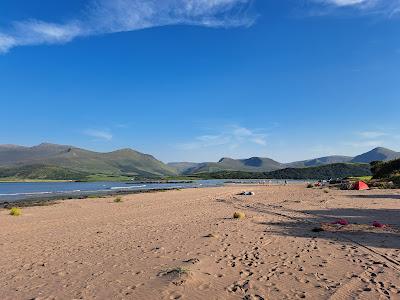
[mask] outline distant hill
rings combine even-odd
[[[150,155],[145,154],[129,149],[124,149],[106,153],[101,153],[64,145],[58,145],[45,143],[37,146],[29,147],[25,147],[10,145],[0,145],[0,168],[9,170],[13,168],[18,168],[26,166],[31,166],[27,169],[37,169],[38,164],[43,171],[43,166],[58,167],[61,173],[67,170],[72,173],[76,172],[82,174],[103,174],[116,175],[147,176],[152,177],[157,176],[176,175],[176,171]]]
[[[370,163],[374,161],[388,161],[400,158],[400,152],[396,152],[392,150],[386,148],[378,147],[366,153],[360,155],[353,158],[351,162],[358,163]]]
[[[188,162],[173,162],[166,164],[170,167],[176,170],[179,174],[183,174],[189,170],[197,167],[201,164],[198,163]]]
[[[377,148],[355,157],[334,155],[307,160],[288,163],[281,163],[269,158],[254,157],[247,159],[241,159],[223,158],[218,162],[192,163],[172,163],[170,167],[174,167],[178,173],[188,175],[202,173],[209,173],[227,171],[254,172],[267,172],[290,168],[301,168],[314,167],[342,163],[365,163],[367,164],[373,161],[385,161],[392,160],[396,158],[400,158],[400,152],[396,152],[385,148]]]
[[[268,172],[254,172],[232,171],[222,171],[211,173],[200,173],[196,176],[207,179],[295,179],[300,180],[315,179],[313,180],[322,179],[341,178],[350,177],[367,176],[371,175],[370,165],[366,164],[339,163],[335,164],[325,165],[316,167],[296,168],[289,168]]]
[[[271,172],[268,175],[275,179],[331,179],[350,177],[368,176],[372,174],[369,164],[338,163],[333,164],[325,165],[315,167],[297,168],[288,168]]]
[[[0,145],[0,178],[11,177],[38,179],[70,179],[95,178],[115,178],[116,181],[119,176],[127,177],[159,177],[180,175],[187,175],[224,172],[270,173],[275,177],[284,176],[296,177],[296,169],[330,166],[326,169],[313,169],[306,171],[300,171],[299,177],[305,177],[307,173],[312,174],[320,174],[324,177],[335,177],[334,174],[343,175],[358,170],[365,175],[365,168],[353,164],[364,163],[369,163],[373,161],[389,161],[400,157],[400,153],[384,148],[377,148],[353,158],[346,156],[330,156],[290,163],[281,163],[270,158],[258,157],[253,157],[246,159],[223,158],[216,162],[195,163],[189,162],[181,162],[171,163],[167,165],[150,155],[141,153],[131,149],[123,149],[111,152],[103,153],[86,150],[72,146],[44,143],[36,146],[28,147],[13,145]],[[340,165],[337,170],[335,165]],[[359,173],[350,175],[355,176]]]
[[[324,157],[308,160],[295,162],[286,164],[287,167],[299,168],[308,167],[320,166],[329,164],[340,163],[347,163],[351,161],[352,161],[353,157],[345,156],[326,156],[328,157]]]
[[[222,158],[219,162],[213,163],[214,162],[201,163],[193,167],[186,170],[184,174],[191,174],[204,173],[209,172],[207,173],[222,171],[234,171],[257,172],[268,172],[274,170],[280,169],[284,166],[280,163],[268,158],[253,157],[248,159],[242,159]]]

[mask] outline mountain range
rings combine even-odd
[[[154,157],[131,149],[123,149],[105,153],[91,151],[72,146],[43,143],[37,146],[29,147],[14,145],[0,145],[0,177],[35,178],[39,177],[45,179],[66,177],[73,179],[80,179],[93,174],[100,174],[108,176],[149,177],[159,177],[228,171],[257,172],[269,172],[289,168],[299,168],[320,166],[339,163],[369,163],[373,161],[388,161],[393,159],[400,158],[400,153],[384,148],[376,148],[368,152],[354,157],[342,156],[329,156],[308,160],[289,163],[281,163],[269,158],[255,157],[244,159],[223,158],[217,162],[208,162],[200,163],[182,162],[165,164]]]
[[[39,145],[31,147],[27,147],[12,145],[0,145],[0,168],[6,169],[19,168],[28,166],[35,171],[39,168],[46,166],[54,166],[87,174],[127,175],[128,176],[157,176],[176,175],[177,171],[150,155],[141,153],[131,149],[123,149],[106,153],[101,153],[70,146],[43,143]]]
[[[344,156],[328,156],[307,160],[288,163],[281,163],[269,158],[254,157],[247,159],[238,159],[224,158],[217,162],[191,163],[169,163],[168,165],[176,169],[178,173],[187,175],[191,174],[217,172],[224,171],[262,172],[269,172],[287,168],[301,168],[322,166],[324,165],[340,163],[369,163],[373,161],[389,161],[400,157],[400,153],[386,148],[379,147],[354,157]]]

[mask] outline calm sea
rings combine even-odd
[[[99,193],[106,193],[122,191],[134,191],[158,189],[191,188],[212,187],[225,185],[227,182],[246,183],[264,183],[270,181],[260,180],[197,180],[190,183],[142,183],[112,182],[56,182],[48,183],[44,182],[32,183],[0,183],[0,202],[8,201],[9,202],[29,199],[30,198],[48,197],[59,196],[72,196],[87,195]],[[280,184],[285,181],[274,180],[269,183],[276,184]],[[297,181],[291,181],[288,183],[299,182]]]

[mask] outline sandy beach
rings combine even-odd
[[[20,217],[10,216],[8,210],[0,210],[0,299],[298,299],[400,299],[400,190],[351,191],[308,189],[303,185],[277,186],[260,186],[229,186],[217,188],[192,189],[122,196],[122,203],[114,203],[114,197],[94,199],[60,201],[56,205],[24,208]],[[327,225],[326,231],[316,232],[312,230],[341,218],[348,220],[352,224],[344,227]],[[235,211],[245,212],[246,218],[239,220],[232,217]],[[373,220],[390,225],[385,228],[371,227]],[[237,196],[242,190],[253,191],[255,196]]]

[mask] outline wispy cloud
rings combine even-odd
[[[373,1],[367,0],[320,0],[320,2],[325,2],[325,3],[334,5],[339,6],[348,6],[361,5],[365,5],[371,2],[377,2],[374,0]]]
[[[346,143],[344,144],[355,148],[372,148],[379,147],[384,145],[384,141],[382,140],[367,140],[363,141],[358,141]]]
[[[113,135],[108,131],[99,130],[93,129],[88,129],[84,131],[85,136],[86,135],[95,138],[98,140],[107,141],[111,141],[113,137]]]
[[[228,149],[234,149],[238,148],[243,145],[251,144],[263,147],[267,146],[267,134],[258,130],[254,130],[243,127],[237,126],[227,126],[225,130],[216,134],[208,135],[202,135],[194,138],[194,140],[189,142],[183,143],[178,145],[178,148],[184,150],[192,150],[206,148],[223,146]]]
[[[374,139],[386,136],[388,135],[388,133],[380,131],[361,131],[363,132],[359,132],[358,135],[363,138],[370,139]]]
[[[376,147],[383,146],[387,144],[392,140],[392,136],[390,133],[380,130],[364,130],[366,131],[362,131],[354,132],[354,138],[352,141],[346,142],[344,144],[353,148],[371,148]]]
[[[6,53],[14,47],[47,44],[61,44],[69,42],[77,38],[98,35],[139,30],[147,28],[172,25],[187,25],[213,27],[228,27],[251,26],[255,21],[257,16],[251,8],[256,0],[118,0],[86,0],[85,9],[77,13],[75,18],[61,22],[49,22],[42,20],[31,19],[13,22],[0,29],[0,53]],[[340,9],[353,9],[364,13],[385,14],[389,16],[400,15],[400,0],[305,0],[305,2],[317,5],[317,11],[312,10],[311,14],[322,14]]]
[[[17,46],[67,43],[79,37],[137,30],[154,27],[180,24],[216,27],[250,26],[254,21],[254,15],[248,12],[253,0],[124,0],[90,0],[86,10],[79,13],[78,18],[62,23],[51,23],[40,20],[28,20],[15,22],[5,29],[0,29],[0,52],[4,53]]]
[[[371,14],[384,14],[390,17],[400,13],[400,0],[311,0],[313,2],[327,6],[339,8],[350,8],[357,9],[359,12]]]

